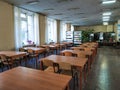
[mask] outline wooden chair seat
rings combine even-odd
[[[47,67],[44,71],[51,72],[53,73],[58,71],[58,68],[56,67],[51,66]]]
[[[57,73],[59,69],[58,64],[56,64],[51,60],[46,59],[42,59],[41,64],[42,62],[42,68],[43,70],[48,72]]]
[[[86,58],[87,57],[84,53],[80,52],[78,52],[77,55],[77,57]]]
[[[73,56],[73,53],[69,51],[66,51],[61,54],[64,56]]]

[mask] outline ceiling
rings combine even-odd
[[[61,20],[67,23],[72,23],[70,24],[78,26],[85,25],[96,25],[101,24],[103,23],[102,18],[102,13],[104,12],[111,11],[112,13],[111,17],[110,15],[110,19],[109,23],[113,24],[111,23],[117,22],[118,19],[120,19],[120,0],[117,0],[117,2],[113,4],[110,4],[104,5],[100,2],[102,2],[102,0],[2,0],[9,3],[23,8],[26,9],[39,13],[45,14],[47,16],[54,19]],[[35,1],[37,2],[32,2]]]

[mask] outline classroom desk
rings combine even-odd
[[[26,52],[13,51],[0,51],[0,54],[3,54],[7,56],[8,57],[13,58],[17,58],[23,56],[27,55],[26,54]]]
[[[47,57],[44,58],[49,59],[56,63],[63,62],[65,62],[71,64],[73,66],[77,67],[79,70],[80,74],[79,78],[80,76],[80,90],[82,90],[82,77],[83,71],[84,73],[84,79],[86,82],[86,72],[85,74],[84,69],[85,64],[86,64],[88,59],[86,58],[73,57],[65,56],[55,55],[51,55]]]
[[[51,50],[55,50],[57,55],[57,50],[59,49],[59,45],[53,44],[49,44],[51,45],[41,45],[42,47],[49,48]]]
[[[74,50],[64,50],[59,53],[61,54],[67,51],[70,52],[71,52],[75,55],[79,54],[77,53],[82,53],[88,57],[88,73],[90,70],[91,66],[93,59],[92,61],[93,53],[92,51],[86,51]]]
[[[71,76],[63,75],[52,73],[46,72],[39,70],[32,69],[24,67],[18,67],[13,69],[12,69],[2,73],[0,73],[0,90],[65,90],[66,87],[68,87],[68,85],[72,77]]]
[[[14,62],[15,59],[18,58],[26,56],[27,53],[25,52],[13,51],[0,51],[0,54],[3,54],[7,56],[11,61],[12,62]],[[26,66],[27,64],[27,56],[26,58]]]
[[[46,49],[44,48],[30,47],[24,47],[24,48],[27,52],[28,49],[32,49],[34,52],[40,54],[38,53],[42,53],[46,51]]]
[[[87,48],[89,49],[86,51],[90,50],[88,51],[93,51],[93,57],[95,57],[97,53],[97,49],[92,47],[82,47],[84,46],[80,47],[82,46],[78,47],[71,47],[72,50],[83,50],[84,51],[85,49],[85,52]]]

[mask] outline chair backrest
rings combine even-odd
[[[87,47],[89,48],[84,48],[85,51],[92,51],[91,48]]]
[[[62,55],[65,56],[73,56],[73,53],[68,51],[65,51],[65,53],[64,51]]]
[[[26,51],[30,54],[33,54],[35,52],[31,49],[29,49]]]
[[[71,65],[69,63],[63,62],[59,62],[59,69],[66,70],[71,70]]]
[[[43,66],[47,66],[48,67],[49,66],[53,66],[53,61],[48,59],[44,59],[42,60]]]
[[[84,51],[84,48],[74,48],[74,50],[77,50]]]
[[[77,57],[86,58],[86,55],[84,53],[80,52],[78,54],[77,52]]]
[[[6,55],[2,54],[0,54],[1,61],[7,61]]]
[[[24,52],[25,51],[24,48],[19,48],[19,51]]]

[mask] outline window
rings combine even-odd
[[[66,23],[61,22],[60,25],[60,41],[66,41],[66,37],[67,25]]]
[[[57,27],[56,20],[48,18],[47,19],[47,27],[46,34],[47,38],[46,36],[47,40],[45,41],[48,43],[53,42],[57,42],[57,30],[56,25]]]
[[[39,32],[38,15],[35,13],[22,9],[15,7],[14,10],[15,29],[15,38],[16,44],[15,42],[16,46],[16,49],[22,47],[24,45],[31,44],[36,43],[34,44],[39,44],[39,34],[38,34]]]
[[[21,36],[22,40],[22,43],[25,44],[30,44],[34,42],[35,41],[34,34],[35,36],[34,29],[34,14],[28,15],[26,14],[28,13],[21,13],[21,23],[20,21],[21,25],[22,38]]]

